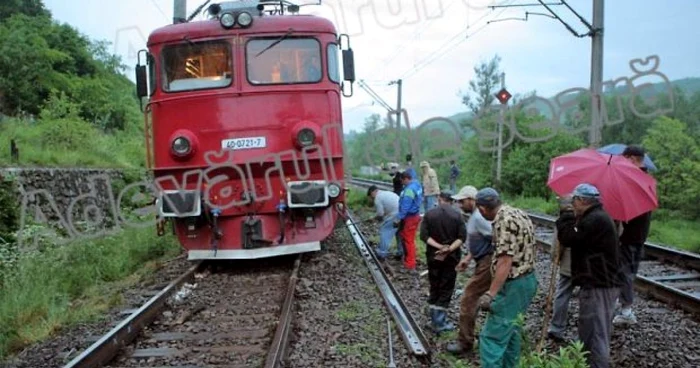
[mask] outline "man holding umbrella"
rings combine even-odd
[[[631,308],[633,303],[634,295],[633,283],[641,260],[643,256],[643,248],[649,232],[651,217],[651,210],[623,223],[623,230],[620,237],[621,249],[621,267],[625,274],[620,291],[620,298],[621,309],[620,314],[615,317],[613,321],[614,324],[634,324],[638,321]],[[622,154],[627,159],[642,170],[646,171],[645,162],[645,150],[639,146],[631,145],[626,148]]]

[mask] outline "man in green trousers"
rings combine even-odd
[[[521,210],[502,204],[498,193],[493,188],[484,188],[477,193],[476,200],[477,207],[484,218],[492,222],[492,233],[494,249],[491,268],[492,280],[489,289],[479,300],[479,308],[490,312],[481,332],[479,345],[481,368],[509,368],[517,366],[520,355],[521,327],[517,323],[518,316],[525,314],[536,293],[538,283],[534,270],[535,254],[535,238],[534,227],[528,215]]]

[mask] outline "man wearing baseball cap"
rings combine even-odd
[[[475,323],[478,310],[478,298],[488,290],[491,283],[491,262],[493,249],[492,244],[492,225],[480,213],[476,207],[476,201],[477,189],[472,186],[465,186],[452,198],[458,202],[462,211],[470,215],[467,225],[467,236],[468,254],[457,264],[456,271],[464,272],[473,258],[477,264],[474,273],[465,287],[460,301],[459,332],[457,341],[448,344],[447,350],[454,354],[470,353],[473,349]]]
[[[592,368],[607,368],[610,364],[610,342],[615,303],[624,274],[621,274],[620,263],[620,253],[617,229],[612,219],[602,206],[598,189],[592,185],[584,183],[577,186],[572,193],[575,218],[559,218],[556,222],[558,240],[565,246],[571,247],[571,273],[574,286],[580,286],[579,301],[579,320],[578,325],[579,337],[588,353],[587,360]]]
[[[479,298],[479,308],[490,312],[480,334],[479,344],[481,367],[485,368],[516,367],[520,357],[521,328],[516,321],[520,314],[525,314],[536,293],[538,282],[534,271],[535,259],[535,238],[534,227],[528,215],[522,210],[503,204],[497,191],[492,188],[485,188],[476,193],[476,205],[482,216],[488,221],[492,221],[493,251],[491,266],[492,279],[487,291]]]

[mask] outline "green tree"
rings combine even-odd
[[[502,174],[503,190],[510,194],[548,198],[552,196],[551,190],[547,186],[550,162],[554,157],[574,151],[586,144],[578,137],[567,134],[560,133],[551,139],[546,141],[519,145],[510,152],[504,161]]]
[[[683,215],[692,219],[700,219],[700,210],[697,205],[700,201],[700,147],[697,139],[688,134],[687,126],[684,122],[666,117],[659,117],[653,123],[648,134],[643,140],[643,144],[648,151],[652,153],[654,162],[659,169],[654,175],[658,181],[657,186],[660,208],[678,211]]]
[[[0,3],[0,22],[15,14],[22,14],[33,17],[43,16],[44,17],[50,17],[50,13],[44,6],[43,2],[40,0],[2,0]]]
[[[501,56],[495,55],[490,61],[481,63],[474,68],[475,77],[469,83],[469,92],[462,94],[462,103],[468,107],[477,117],[487,107],[491,105],[495,100],[494,94],[499,90],[501,74],[500,66]]]

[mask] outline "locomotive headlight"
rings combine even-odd
[[[223,27],[228,29],[234,26],[235,24],[235,18],[233,14],[231,13],[225,13],[220,16],[220,22],[222,26]]]
[[[339,185],[334,183],[332,183],[327,186],[328,194],[331,198],[335,198],[339,196],[341,192],[341,189]]]
[[[252,24],[253,19],[250,13],[246,12],[243,12],[238,15],[237,19],[237,23],[243,27],[248,27]]]
[[[297,139],[300,145],[303,147],[312,145],[314,142],[316,137],[314,131],[308,128],[303,128],[297,135]]]
[[[174,153],[178,154],[179,155],[187,155],[191,150],[191,144],[189,140],[187,138],[183,137],[177,137],[173,142],[171,147]]]

